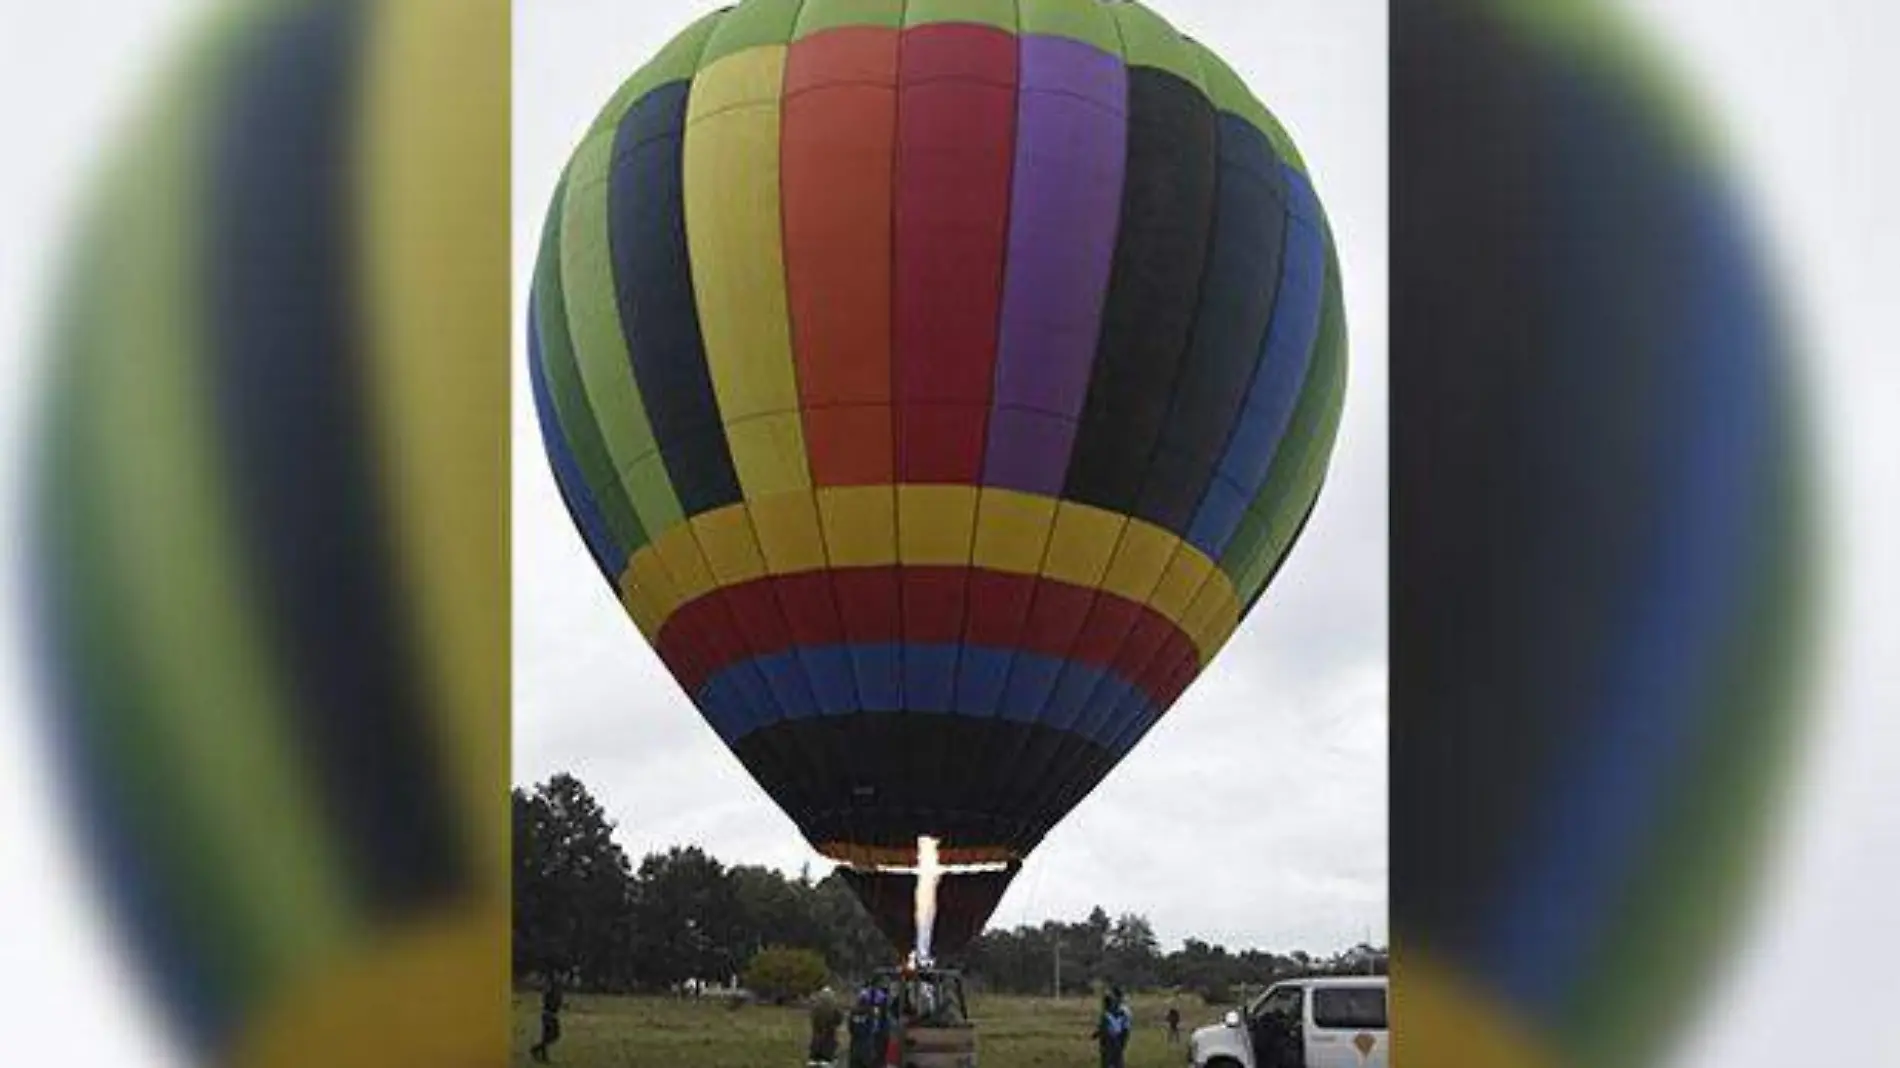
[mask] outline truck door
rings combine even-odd
[[[1307,1031],[1307,1068],[1388,1068],[1387,992],[1384,985],[1369,985],[1327,986],[1312,990]]]
[[[1250,1043],[1254,1054],[1255,1068],[1308,1068],[1305,1060],[1303,1028],[1305,990],[1298,986],[1286,986],[1275,989],[1267,996],[1248,1022]]]

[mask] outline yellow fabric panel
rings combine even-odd
[[[1063,501],[1058,507],[1050,546],[1042,572],[1045,576],[1073,585],[1089,588],[1100,588],[1121,533],[1129,520],[1125,516],[1069,501]]]
[[[480,885],[507,905],[511,824],[494,802],[496,786],[509,782],[509,584],[491,579],[509,574],[511,527],[494,491],[508,484],[509,452],[492,447],[509,421],[511,309],[508,130],[497,118],[509,109],[510,6],[498,0],[418,0],[363,9],[377,27],[364,29],[356,151],[356,242],[367,293],[429,295],[427,299],[378,299],[363,307],[366,351],[401,357],[364,360],[365,397],[376,400],[375,451],[387,468],[384,502],[416,634],[429,638],[419,645],[444,768],[452,768],[462,801],[457,810],[481,843]],[[383,1005],[435,1004],[435,994],[506,977],[501,956],[480,956],[484,938],[506,947],[500,926],[471,929],[476,962],[457,987],[407,986]],[[472,1050],[439,1059],[398,1058],[394,1063],[467,1063],[482,1056],[493,1002],[484,998],[456,1020]],[[310,1052],[322,1062],[349,1061],[319,1042]],[[302,829],[280,825],[273,834],[294,841]],[[452,173],[457,196],[444,196],[443,175]]]
[[[649,545],[635,554],[623,579],[623,601],[631,602],[636,592],[650,604],[661,625],[685,602],[678,585],[674,580],[655,546]]]
[[[905,485],[898,489],[899,554],[902,564],[921,566],[964,566],[971,562],[978,494],[977,487],[952,485]]]
[[[1194,597],[1207,580],[1214,567],[1201,553],[1184,544],[1175,554],[1149,602],[1151,607],[1178,625],[1183,624]]]
[[[643,584],[622,580],[621,602],[638,628],[651,644],[657,641],[669,614]]]
[[[702,69],[693,81],[688,107],[687,122],[689,127],[703,123],[735,109],[767,103],[775,104],[782,98],[785,67],[789,50],[787,46],[779,44],[750,48],[719,59]]]
[[[811,485],[802,431],[785,280],[780,175],[781,99],[787,48],[772,45],[736,53],[703,70],[694,83],[684,150],[685,212],[693,272],[708,365],[723,421],[727,424],[741,486],[747,497],[761,497]],[[751,422],[765,415],[785,416],[782,420]]]
[[[722,587],[753,581],[766,575],[766,564],[753,530],[752,521],[744,504],[731,506],[698,516],[691,522],[695,535],[717,584]]]
[[[1183,629],[1196,646],[1203,664],[1208,661],[1219,644],[1238,622],[1238,604],[1229,585],[1211,577],[1201,587],[1186,615]]]
[[[1141,520],[1131,519],[1122,535],[1102,584],[1102,588],[1139,604],[1145,604],[1154,592],[1173,555],[1182,544],[1179,538],[1163,529]]]
[[[683,603],[690,603],[717,588],[712,572],[697,541],[692,524],[680,522],[655,539],[653,545],[673,579]]]
[[[800,491],[752,500],[746,503],[768,568],[773,575],[795,574],[825,569],[827,563],[825,543],[819,521],[815,497],[811,492]]]
[[[1230,617],[1224,614],[1217,615],[1201,641],[1197,643],[1203,668],[1210,664],[1232,638],[1237,631],[1240,621],[1237,613]]]
[[[1391,1010],[1392,1064],[1457,1064],[1470,1068],[1554,1068],[1561,1062],[1554,1049],[1542,1042],[1529,1022],[1449,968],[1442,968],[1414,949],[1402,946],[1393,961]]]
[[[897,545],[895,488],[890,486],[825,488],[819,492],[819,506],[831,567],[873,567],[888,566],[897,562]]]
[[[811,479],[803,437],[802,416],[793,410],[728,423],[726,435],[743,492],[748,498],[769,496],[811,489]]]
[[[973,560],[975,566],[1004,573],[1034,575],[1040,572],[1058,504],[1054,499],[1007,490],[990,488],[981,490]]]

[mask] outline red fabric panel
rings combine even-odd
[[[1103,593],[1095,599],[1070,658],[1096,665],[1109,665],[1145,609],[1140,605],[1113,594]]]
[[[1117,654],[1112,666],[1113,670],[1124,679],[1137,680],[1159,655],[1170,631],[1179,630],[1158,613],[1149,613],[1140,618]]]
[[[1134,677],[1135,686],[1152,695],[1161,695],[1166,689],[1168,684],[1186,664],[1192,662],[1197,656],[1191,643],[1177,630],[1167,636],[1158,653],[1140,673]]]
[[[1097,591],[1062,583],[1045,581],[1039,584],[1021,644],[1024,648],[1056,656],[1066,656],[1079,634]]]
[[[847,28],[818,34],[794,45],[789,52],[783,120],[781,175],[788,297],[799,386],[814,477],[819,486],[886,484],[892,481],[895,442],[888,408],[891,399],[893,200],[897,113],[898,33],[882,28]]]
[[[966,644],[993,648],[1010,649],[1019,645],[1037,581],[1030,577],[979,569],[972,572],[969,589],[964,640]]]
[[[862,568],[831,571],[841,611],[846,639],[850,643],[891,643],[899,640],[901,624],[900,588],[897,568]]]
[[[917,644],[957,644],[962,638],[964,617],[965,591],[969,569],[957,567],[907,567],[902,569],[903,642]]]
[[[786,613],[791,640],[799,646],[818,646],[844,643],[844,632],[835,601],[830,572],[809,572],[759,580],[776,586],[779,602]]]
[[[748,658],[783,652],[795,647],[852,644],[966,644],[1055,656],[1106,668],[1135,683],[1165,707],[1199,674],[1198,654],[1186,634],[1154,610],[1108,593],[1035,577],[956,567],[840,569],[768,578],[723,588],[680,608],[663,629],[656,647],[684,688],[694,693],[717,672]]]
[[[791,633],[785,621],[772,585],[765,581],[754,581],[728,587],[723,598],[730,617],[744,635],[748,646],[756,652],[769,652],[786,648],[792,644]]]
[[[901,481],[972,484],[978,483],[998,342],[1015,148],[1018,42],[1014,35],[989,27],[941,24],[908,31],[903,42],[898,140],[895,318],[897,346],[898,462]]]
[[[881,486],[895,483],[893,412],[890,406],[854,407],[806,408],[804,414],[807,450],[818,486]]]

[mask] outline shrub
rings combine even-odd
[[[825,986],[829,978],[829,971],[824,957],[815,951],[774,946],[760,951],[746,967],[743,978],[746,987],[755,995],[779,1005],[814,994]]]

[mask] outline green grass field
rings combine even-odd
[[[808,1035],[807,1013],[802,1009],[749,1006],[734,1010],[712,1001],[573,996],[563,1017],[563,1039],[554,1050],[553,1063],[581,1068],[801,1068]],[[1091,1034],[1094,1006],[1087,1000],[1086,999],[976,998],[971,1007],[979,1032],[981,1068],[1082,1068],[1099,1063]],[[1165,1036],[1165,1001],[1133,999],[1137,1028],[1127,1056],[1127,1068],[1178,1068],[1185,1063],[1184,1046],[1168,1046]],[[538,997],[521,996],[515,1002],[513,1065],[530,1066],[529,1048],[539,1035]],[[1217,1015],[1190,998],[1181,1002],[1184,1034]]]

